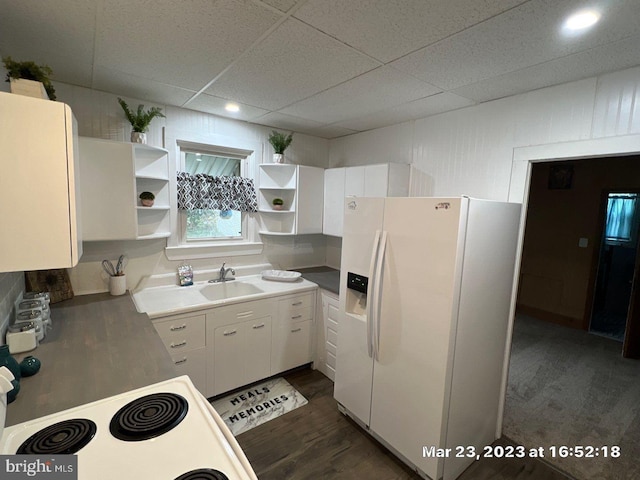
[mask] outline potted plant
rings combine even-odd
[[[272,201],[272,205],[274,210],[282,210],[284,207],[284,203],[283,199],[279,198],[274,198]]]
[[[276,163],[284,163],[284,152],[292,142],[293,131],[289,135],[273,130],[269,136],[268,140],[274,149],[273,162]]]
[[[153,193],[145,191],[141,193],[139,197],[141,201],[142,206],[150,207],[153,206],[154,202],[155,196]]]
[[[152,120],[156,117],[166,117],[162,113],[160,107],[152,107],[146,111],[144,109],[144,105],[140,104],[135,112],[131,110],[125,101],[118,97],[118,101],[122,108],[128,121],[129,121],[132,127],[131,140],[134,143],[141,143],[146,144],[146,133]]]
[[[11,83],[11,89],[12,93],[53,100],[56,100],[55,90],[49,77],[53,74],[52,69],[46,65],[37,65],[32,61],[19,62],[14,60],[9,56],[1,58],[7,71],[6,81]]]

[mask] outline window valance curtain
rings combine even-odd
[[[177,187],[178,209],[183,210],[213,209],[220,210],[233,210],[245,212],[257,212],[257,197],[254,184],[252,179],[235,176],[212,176],[205,174],[190,174],[186,172],[177,172]]]

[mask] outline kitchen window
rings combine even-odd
[[[185,210],[181,216],[183,236],[186,241],[209,241],[219,239],[243,238],[243,221],[242,212],[229,209],[222,210],[214,209]],[[184,151],[184,171],[190,174],[206,174],[214,177],[225,176],[241,177],[241,159],[203,152]]]
[[[255,193],[252,181],[252,173],[255,169],[255,149],[241,149],[224,145],[213,145],[176,139],[177,201],[177,220],[173,234],[165,251],[169,260],[182,260],[239,255],[259,254],[262,250],[254,213],[248,206],[255,201]],[[218,205],[228,205],[233,208],[222,207]]]

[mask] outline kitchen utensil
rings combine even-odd
[[[111,261],[105,259],[105,260],[102,261],[102,267],[105,272],[111,277],[116,276],[117,272],[116,273],[116,269]]]
[[[124,275],[124,270],[125,262],[126,258],[125,255],[120,255],[115,269],[116,271],[116,275]]]

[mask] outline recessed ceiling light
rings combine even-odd
[[[228,102],[225,106],[225,110],[226,110],[229,112],[237,112],[241,109],[240,108],[238,104],[232,102]]]
[[[582,32],[597,23],[600,19],[601,15],[598,11],[592,10],[584,10],[576,13],[567,18],[563,25],[563,31],[569,34]]]

